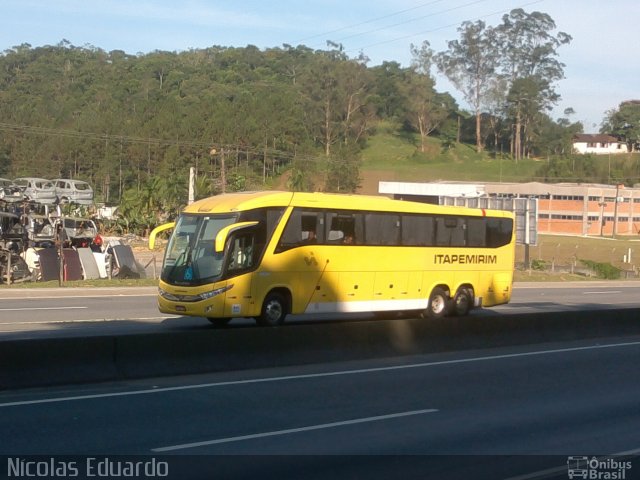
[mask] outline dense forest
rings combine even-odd
[[[427,137],[439,137],[445,145],[464,141],[479,151],[506,152],[514,162],[529,156],[568,156],[572,134],[582,131],[582,124],[570,122],[570,108],[561,119],[552,120],[548,114],[559,98],[553,86],[565,75],[557,51],[572,40],[566,33],[553,34],[555,22],[545,13],[514,10],[495,27],[480,21],[464,23],[458,28],[459,38],[450,42],[446,51],[434,52],[427,41],[411,47],[413,61],[407,68],[392,60],[372,67],[364,54],[349,59],[341,45],[329,42],[323,51],[287,45],[263,50],[250,46],[239,48],[218,46],[179,52],[158,51],[133,55],[118,50],[107,52],[91,45],[75,46],[64,40],[54,46],[33,47],[27,43],[0,53],[0,176],[11,178],[22,176],[79,178],[91,182],[101,202],[119,203],[139,216],[139,223],[155,224],[158,212],[178,209],[184,200],[189,167],[196,167],[198,197],[220,192],[261,188],[286,171],[288,189],[354,192],[359,182],[360,152],[380,120],[391,121],[401,131],[419,137],[418,151]],[[435,90],[435,71],[445,75],[473,109],[462,111],[450,93]],[[608,126],[614,132],[621,125],[618,111],[611,111]]]

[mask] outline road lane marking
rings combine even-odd
[[[39,300],[44,299],[48,300],[83,299],[95,298],[100,299],[105,299],[123,297],[157,297],[158,293],[132,294],[106,293],[99,295],[95,292],[91,292],[90,294],[84,295],[66,295],[62,294],[55,296],[49,296],[29,295],[27,294],[19,296],[0,296],[0,301],[9,300]]]
[[[602,344],[580,347],[576,347],[487,356],[411,364],[348,370],[334,371],[307,374],[260,378],[216,382],[201,384],[157,388],[141,390],[82,395],[0,403],[0,408],[7,407],[62,402],[139,395],[229,386],[307,379],[337,376],[363,374],[418,368],[422,368],[478,362],[538,356],[575,352],[634,346],[640,346],[640,341],[611,344]]]
[[[20,308],[0,308],[0,311],[23,311],[44,310],[56,310],[79,309],[86,309],[90,307],[84,306],[67,306],[65,307],[42,307]]]
[[[437,412],[437,409],[423,409],[378,416],[368,417],[336,422],[282,430],[217,439],[155,448],[151,450],[154,452],[166,452],[219,444],[249,440],[268,437],[286,435],[290,434],[345,426],[386,420]]]
[[[582,295],[604,294],[612,294],[623,293],[619,290],[613,290],[609,291],[592,291],[582,292]]]
[[[156,317],[138,317],[116,318],[92,319],[46,320],[42,320],[22,322],[0,322],[0,325],[11,325],[19,328],[22,325],[38,325],[55,324],[78,323],[98,323],[122,321],[151,321],[166,320],[180,318],[179,316],[160,316]],[[16,330],[5,330],[0,333],[10,333]],[[87,308],[86,306],[81,308]]]

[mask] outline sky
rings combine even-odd
[[[559,59],[565,66],[565,78],[555,85],[562,99],[550,115],[555,119],[563,117],[565,109],[572,108],[576,113],[568,118],[573,122],[582,121],[586,133],[597,133],[607,111],[618,108],[622,101],[640,98],[640,64],[637,51],[640,41],[640,2],[636,0],[487,0],[243,0],[225,1],[203,0],[0,0],[3,24],[0,34],[0,53],[25,43],[35,47],[58,44],[64,39],[76,46],[93,46],[107,51],[120,50],[130,54],[148,53],[155,50],[182,51],[213,46],[234,47],[256,46],[260,49],[303,45],[315,49],[327,49],[327,40],[342,44],[347,55],[353,58],[362,53],[370,59],[369,66],[379,65],[384,61],[395,61],[407,68],[411,63],[410,44],[421,45],[426,39],[436,53],[446,50],[448,41],[459,39],[458,27],[464,22],[481,20],[492,26],[498,25],[503,15],[516,8],[546,13],[556,22],[556,32],[567,32],[574,40],[558,49]],[[464,109],[468,108],[461,96],[443,77],[434,72],[437,91],[452,93]]]

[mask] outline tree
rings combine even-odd
[[[521,142],[523,135],[531,135],[534,133],[529,131],[535,117],[541,111],[540,96],[541,87],[534,77],[516,79],[512,84],[507,97],[507,109],[510,118],[515,119],[513,123],[513,128],[515,133],[513,136],[514,140],[512,149],[515,153],[514,157],[516,161],[523,155],[524,148]]]
[[[360,185],[359,169],[361,161],[358,150],[354,146],[344,145],[339,145],[327,162],[327,179],[324,191],[328,192],[341,193],[354,193]]]
[[[449,115],[448,105],[442,97],[435,91],[435,81],[430,73],[433,59],[433,51],[430,47],[429,42],[425,41],[420,48],[412,44],[410,48],[412,55],[412,62],[411,67],[404,76],[402,87],[406,103],[406,117],[409,124],[419,132],[421,140],[421,152],[425,153],[426,139]]]
[[[390,62],[384,61],[381,65],[370,68],[373,75],[374,91],[375,95],[372,100],[376,106],[376,112],[379,117],[393,120],[401,118],[404,114],[405,99],[400,89],[406,70],[402,68],[398,62]]]
[[[559,46],[570,43],[572,37],[562,31],[554,35],[550,32],[556,28],[555,23],[548,14],[537,12],[527,13],[520,9],[515,9],[502,17],[502,24],[495,29],[495,39],[501,49],[501,73],[508,79],[510,112],[513,123],[513,131],[512,152],[516,161],[523,155],[525,146],[521,137],[526,134],[526,129],[532,126],[534,116],[541,111],[550,110],[559,98],[554,89],[554,82],[564,78],[564,65],[556,59]]]
[[[640,147],[640,100],[630,100],[621,103],[618,109],[608,111],[605,121],[601,129],[601,133],[608,133],[617,136],[626,142],[629,151],[637,151]]]
[[[421,144],[420,151],[424,153],[426,150],[426,140],[429,135],[440,126],[445,119],[449,116],[448,106],[434,88],[435,83],[431,77],[413,70],[407,73],[403,88],[407,104],[405,108],[406,112],[406,117],[408,124],[420,134]]]
[[[530,146],[534,153],[538,155],[543,155],[548,158],[553,155],[560,156],[571,156],[573,162],[575,155],[572,155],[572,139],[575,134],[582,132],[582,125],[580,122],[572,123],[566,118],[560,118],[555,122],[549,117],[543,114],[539,114],[537,133]],[[572,172],[576,169],[572,164]]]
[[[304,104],[304,122],[308,132],[316,142],[322,146],[326,157],[331,156],[333,146],[339,143],[347,145],[359,142],[365,138],[375,111],[370,101],[372,94],[372,78],[364,63],[365,59],[350,60],[343,53],[340,47],[330,43],[335,49],[318,53],[299,77],[297,86]]]
[[[461,39],[448,42],[448,49],[435,55],[435,61],[438,68],[463,95],[466,101],[473,107],[476,119],[476,149],[479,153],[483,148],[481,130],[481,109],[483,100],[495,77],[497,68],[499,64],[499,51],[497,46],[495,29],[489,27],[482,21],[470,22],[466,21],[458,29]]]
[[[493,136],[493,150],[497,153],[499,149],[501,134],[503,134],[505,114],[505,106],[507,102],[507,97],[506,80],[502,77],[496,77],[489,86],[483,102],[490,129]]]

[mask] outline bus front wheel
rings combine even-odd
[[[447,314],[449,302],[449,297],[446,291],[439,287],[435,287],[431,293],[427,307],[423,314],[425,317],[432,318],[439,318],[443,317]]]
[[[287,314],[287,302],[282,294],[276,292],[272,292],[267,295],[263,304],[260,316],[256,318],[258,325],[265,326],[276,326],[282,324]]]

